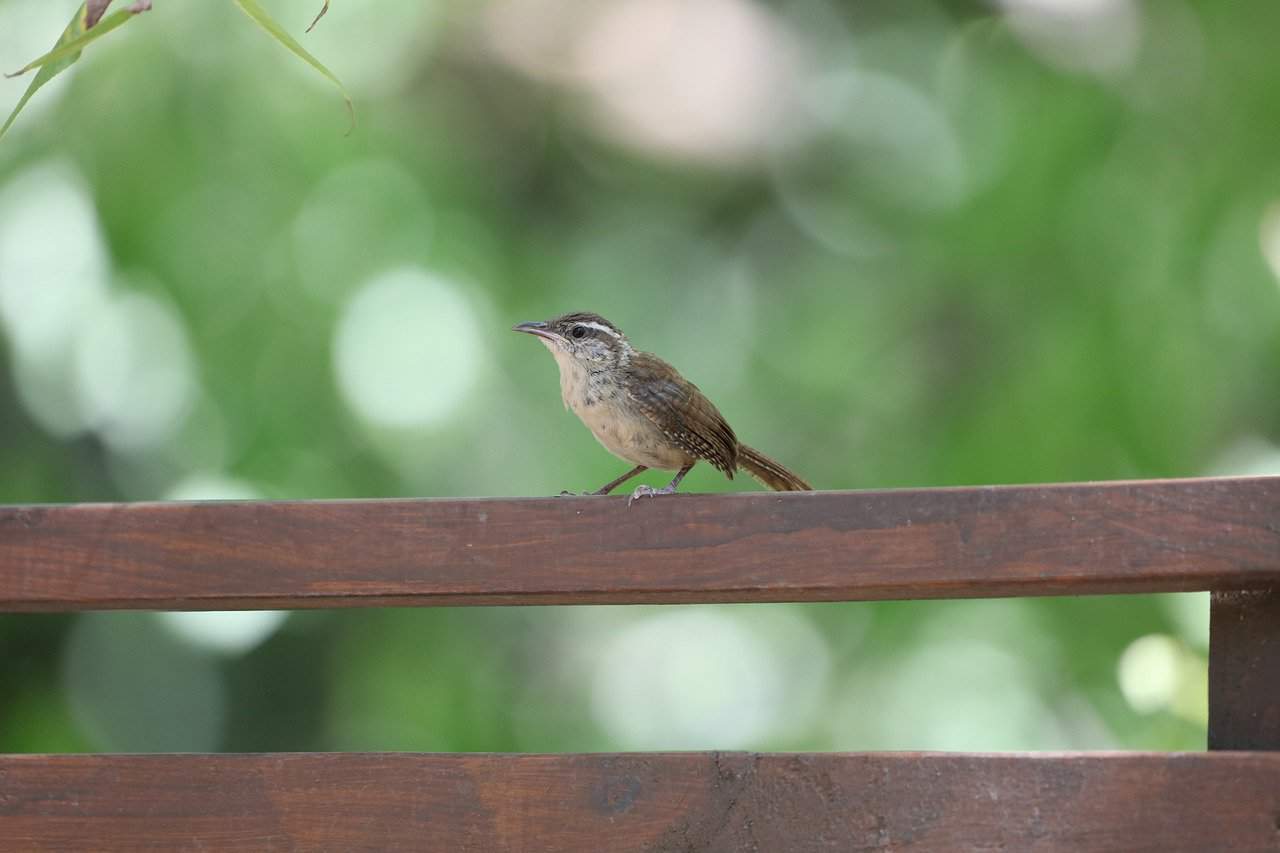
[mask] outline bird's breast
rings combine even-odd
[[[567,408],[572,410],[605,448],[615,455],[634,464],[674,471],[693,461],[692,457],[669,440],[656,424],[631,404],[623,388],[604,372],[592,373],[583,370],[561,371],[562,396]]]

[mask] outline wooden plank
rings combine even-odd
[[[1208,747],[1215,750],[1280,750],[1280,588],[1268,590],[1214,593],[1211,602]]]
[[[877,850],[1160,851],[1275,851],[1280,843],[1280,754],[1257,753],[1010,755],[934,754],[681,754],[523,755],[298,754],[286,755],[25,755],[0,757],[0,834],[6,849],[120,851],[160,850],[245,851],[359,850],[504,851],[786,851]]]
[[[641,500],[629,507],[625,497],[599,498],[202,503],[0,507],[0,610],[303,608],[332,606],[853,600],[1225,590],[1280,585],[1280,478],[1227,478],[1069,485],[824,493],[683,495]]]

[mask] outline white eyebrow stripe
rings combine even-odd
[[[622,338],[622,334],[615,329],[592,321],[585,321],[578,324],[588,328],[590,328],[607,333],[616,338]]]

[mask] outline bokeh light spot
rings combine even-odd
[[[1027,749],[1061,740],[1053,714],[1035,691],[1033,675],[1025,661],[991,642],[953,637],[913,648],[900,659],[886,665],[872,680],[865,677],[850,680],[839,712],[832,719],[832,738],[839,749],[885,748],[1010,750]]]
[[[783,723],[804,720],[806,706],[816,701],[825,685],[828,655],[824,643],[802,618],[790,619],[766,640],[732,615],[708,607],[651,615],[613,635],[601,648],[595,660],[591,707],[598,722],[618,745],[629,749],[741,748],[757,744]]]
[[[107,258],[94,205],[78,174],[62,162],[45,162],[24,169],[0,191],[0,324],[14,351],[14,378],[23,407],[45,430],[64,439],[80,433],[88,426],[73,390],[74,345],[83,328],[107,299]]]
[[[1139,7],[1130,0],[1000,0],[1013,31],[1028,47],[1048,63],[1064,69],[1104,74],[1128,70],[1135,63],[1142,38],[1142,20]]]
[[[161,614],[162,624],[175,635],[197,647],[229,655],[243,654],[258,646],[275,633],[284,623],[289,614],[285,611],[211,611],[207,612],[168,612]]]
[[[1261,220],[1259,231],[1259,241],[1263,256],[1276,281],[1280,285],[1280,202],[1273,202],[1266,209]]]
[[[1149,713],[1165,709],[1173,704],[1179,684],[1179,661],[1182,649],[1174,638],[1161,634],[1152,634],[1135,639],[1122,653],[1117,666],[1117,676],[1122,693],[1132,708],[1140,713]]]
[[[1240,438],[1220,452],[1208,466],[1204,474],[1208,476],[1261,476],[1280,475],[1280,447],[1256,435],[1249,435]]]
[[[223,500],[253,500],[263,498],[262,493],[251,483],[217,473],[201,472],[188,475],[169,489],[165,496],[165,500],[178,501]]]
[[[777,21],[756,4],[743,0],[626,0],[601,7],[578,44],[575,69],[591,99],[591,116],[602,130],[623,144],[698,159],[739,159],[761,146],[774,126],[792,79],[791,45]]]
[[[77,346],[77,387],[80,403],[89,423],[113,449],[129,451],[147,447],[175,434],[193,400],[195,388],[194,365],[184,325],[173,309],[147,295],[131,293],[112,299],[90,323]]]
[[[86,316],[95,312],[106,296],[107,258],[94,205],[78,176],[62,163],[44,163],[27,168],[8,183],[0,194],[0,321],[15,347],[24,357],[42,362],[56,358],[77,334]]]
[[[334,353],[337,381],[344,400],[361,418],[374,425],[393,428],[411,428],[429,425],[451,416],[476,382],[481,360],[481,333],[477,313],[456,283],[416,268],[404,268],[384,274],[366,283],[344,309],[335,334]]]

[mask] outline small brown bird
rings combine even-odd
[[[809,491],[812,486],[777,462],[741,442],[715,406],[695,386],[659,357],[634,349],[624,334],[612,323],[593,313],[571,313],[546,321],[519,323],[512,330],[536,335],[551,352],[559,366],[562,399],[607,450],[636,467],[590,494],[603,495],[649,468],[678,471],[673,480],[661,490],[641,484],[630,498],[674,493],[679,483],[699,459],[708,461],[730,479],[742,468],[764,485],[776,491]]]

